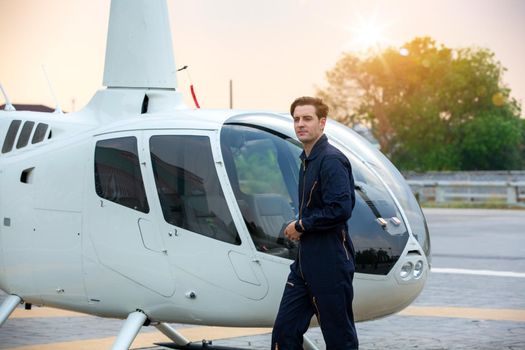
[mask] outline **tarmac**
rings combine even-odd
[[[431,235],[432,249],[432,273],[422,293],[414,303],[400,313],[386,318],[357,324],[361,349],[525,349],[525,210],[438,209],[425,209]],[[106,319],[49,308],[34,308],[30,312],[19,307],[0,329],[0,350],[26,350],[109,349],[123,321]],[[192,341],[211,340],[217,345],[255,349],[269,349],[271,329],[205,327],[174,324],[175,328]],[[164,350],[153,343],[169,341],[153,327],[143,327],[131,349]],[[326,348],[319,328],[313,328],[306,334],[321,350]],[[6,295],[0,292],[0,302]]]

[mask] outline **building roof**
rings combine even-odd
[[[17,111],[27,111],[46,112],[54,112],[54,109],[44,105],[23,104],[13,104],[13,105]],[[0,105],[0,110],[2,110],[5,108],[5,104],[1,104],[3,105]]]

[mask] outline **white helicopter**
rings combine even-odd
[[[183,348],[190,343],[167,323],[181,323],[222,326],[272,327],[292,259],[296,253],[296,245],[279,234],[283,224],[297,215],[297,192],[300,146],[289,114],[248,111],[191,109],[185,106],[177,86],[166,0],[112,0],[108,34],[103,90],[99,90],[84,109],[70,114],[14,111],[5,93],[6,107],[0,114],[0,289],[9,295],[0,307],[0,326],[19,304],[56,307],[104,317],[126,319],[112,349],[127,349],[144,324],[153,324],[173,341],[172,347]],[[423,213],[401,174],[381,153],[351,129],[329,120],[325,129],[330,141],[351,160],[356,184],[356,205],[349,225],[356,252],[354,312],[358,322],[394,314],[407,306],[421,293],[430,270],[430,237]],[[316,346],[306,339],[305,348],[312,349]]]

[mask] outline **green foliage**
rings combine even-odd
[[[522,162],[521,169],[525,169],[525,119],[522,118],[521,121],[522,138],[521,147],[521,151],[520,149],[521,154],[521,158]]]
[[[234,160],[238,175],[241,191],[246,194],[276,193],[281,195],[288,196],[284,183],[281,171],[280,171],[276,155],[271,148],[262,148],[255,151],[242,153],[234,156]]]
[[[518,169],[521,167],[520,150],[518,146],[522,140],[521,124],[519,119],[514,118],[510,118],[504,115],[495,113],[491,114],[480,113],[478,116],[458,129],[458,133],[462,140],[460,145],[462,158],[461,161],[462,168],[466,170],[479,169]]]
[[[505,70],[488,49],[466,48],[453,50],[442,45],[438,46],[430,37],[415,39],[403,46],[403,51],[391,48],[365,58],[346,53],[327,74],[328,85],[326,89],[318,90],[318,95],[330,105],[332,117],[347,124],[359,122],[369,124],[382,149],[399,168],[406,170],[459,170],[518,169],[523,166],[524,124],[520,119],[520,107],[516,100],[510,97],[510,90],[502,84],[502,75]]]

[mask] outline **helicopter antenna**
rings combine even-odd
[[[55,104],[55,109],[54,113],[58,113],[62,114],[63,112],[59,104],[57,99],[50,81],[46,70],[44,65],[41,65],[41,67],[47,82],[49,90],[54,100]]]
[[[7,111],[16,111],[15,107],[12,105],[10,100],[1,83],[0,84],[0,89],[4,97],[5,101],[5,105],[4,110]]]
[[[190,68],[186,65],[176,71],[179,71],[186,70],[187,75],[190,83],[190,91],[194,102],[197,109],[200,109],[200,106],[198,102],[194,88],[188,68]]]

